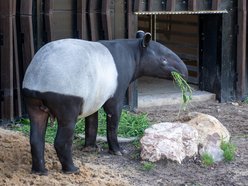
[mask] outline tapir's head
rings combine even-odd
[[[186,66],[184,63],[176,54],[166,47],[159,43],[154,41],[151,41],[151,34],[149,33],[145,33],[142,31],[138,31],[136,35],[136,37],[140,39],[140,48],[141,52],[140,63],[140,67],[139,65],[141,75],[149,76],[163,78],[167,79],[172,77],[171,72],[175,71],[176,72],[180,73],[186,80],[188,76],[188,71]]]

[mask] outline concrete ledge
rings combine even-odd
[[[157,94],[143,95],[139,95],[138,98],[138,108],[143,108],[160,106],[176,104],[180,104],[182,103],[181,92],[175,92],[177,93],[165,94]],[[197,90],[198,91],[194,91],[192,97],[192,101],[190,102],[200,102],[211,101],[215,101],[216,97],[216,95],[205,91],[201,91]]]

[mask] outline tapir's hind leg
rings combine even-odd
[[[95,112],[95,113],[85,118],[85,145],[83,150],[86,151],[93,151],[97,149],[96,141],[98,125],[98,112]]]
[[[32,156],[32,172],[37,174],[41,174],[42,175],[47,174],[47,171],[45,167],[44,155],[45,137],[45,133],[47,125],[48,116],[49,116],[47,112],[46,112],[39,108],[43,105],[41,100],[33,98],[25,98],[27,109],[31,124],[30,135],[31,154]]]
[[[77,118],[81,111],[82,107],[82,99],[75,97],[52,94],[48,96],[47,96],[46,100],[48,108],[50,109],[57,119],[58,123],[58,128],[54,143],[54,146],[62,166],[62,171],[65,173],[74,173],[79,171],[79,170],[76,166],[75,168],[72,158],[72,146],[74,130]]]

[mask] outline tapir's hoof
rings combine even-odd
[[[101,150],[102,149],[98,146],[96,145],[94,146],[86,146],[82,148],[82,151],[85,152],[100,152]]]
[[[77,167],[73,166],[73,168],[68,169],[64,170],[66,169],[62,169],[63,173],[68,174],[78,174],[80,171],[81,170]]]
[[[41,176],[47,176],[48,174],[48,170],[47,169],[41,170],[37,171],[39,170],[35,170],[33,169],[32,168],[31,173],[34,174]]]
[[[125,150],[120,150],[116,151],[112,150],[109,150],[109,153],[115,155],[121,156],[127,154],[127,151]]]

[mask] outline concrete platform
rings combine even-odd
[[[160,106],[176,104],[180,104],[182,101],[181,95],[182,97],[181,90],[174,83],[173,81],[154,78],[147,77],[143,77],[138,80],[138,108],[145,108],[149,107]],[[191,102],[196,102],[213,101],[216,99],[216,95],[205,91],[200,91],[196,85],[189,85],[194,89]]]

